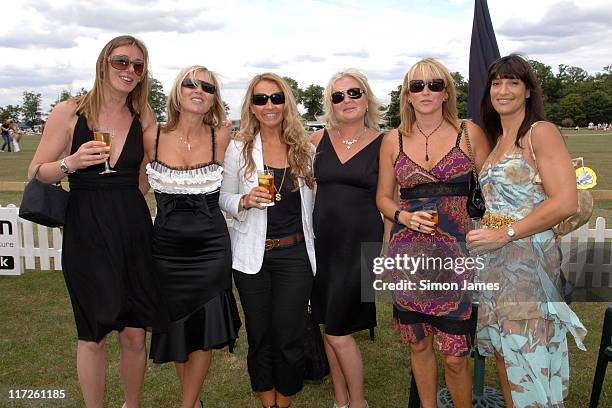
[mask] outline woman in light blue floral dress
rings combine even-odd
[[[483,223],[486,228],[471,231],[467,237],[472,252],[485,254],[486,266],[480,273],[480,281],[491,284],[492,290],[480,291],[477,342],[481,354],[496,357],[499,377],[507,407],[563,407],[569,384],[567,333],[571,333],[578,347],[584,350],[583,339],[587,331],[560,295],[560,252],[551,227],[574,213],[577,207],[575,176],[565,144],[555,125],[544,121],[542,99],[537,80],[527,61],[517,55],[509,55],[490,65],[486,90],[481,107],[484,130],[497,143],[480,172],[480,181],[487,207]]]

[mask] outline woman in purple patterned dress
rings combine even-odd
[[[394,328],[399,331],[403,342],[410,344],[412,369],[423,407],[436,407],[437,364],[433,348],[434,337],[444,360],[446,382],[456,407],[471,407],[471,378],[467,359],[472,343],[470,336],[471,297],[464,289],[465,282],[472,283],[472,270],[461,265],[467,255],[464,244],[467,223],[470,217],[467,212],[468,179],[472,168],[469,152],[468,142],[475,155],[476,167],[480,166],[489,153],[488,143],[481,129],[469,121],[462,122],[458,119],[454,83],[447,69],[438,61],[428,58],[417,62],[405,75],[400,102],[401,120],[400,127],[386,134],[381,147],[377,202],[379,208],[386,217],[394,220],[387,257],[405,256],[436,261],[409,270],[400,265],[389,272],[393,283],[407,283],[407,288],[393,291],[394,309]],[[436,226],[426,205],[436,204],[439,221]],[[394,199],[398,185],[400,189],[399,206]],[[465,137],[464,126],[469,134],[469,140]]]

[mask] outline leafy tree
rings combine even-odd
[[[460,118],[467,118],[467,114],[468,94],[469,84],[459,72],[452,72],[451,75],[453,78],[457,92],[457,104],[458,114]]]
[[[581,95],[575,93],[571,93],[562,98],[560,102],[560,108],[562,115],[563,119],[568,118],[572,119],[576,125],[583,126],[587,125],[587,119],[584,113],[582,106],[583,99]]]
[[[298,104],[302,102],[302,95],[303,91],[300,89],[297,81],[290,77],[283,77],[283,78],[288,84],[291,88],[295,99]]]
[[[41,93],[36,93],[28,91],[23,91],[23,100],[21,110],[23,122],[28,126],[32,126],[40,124],[42,120],[42,114],[41,109],[42,97]]]
[[[567,84],[567,83],[571,84],[584,81],[590,78],[588,74],[584,69],[577,67],[572,66],[568,66],[564,64],[560,64],[559,67],[558,79]]]
[[[228,104],[224,101],[223,100],[223,104],[226,116],[229,116],[230,108],[229,104]]]
[[[390,91],[390,102],[388,106],[385,118],[389,127],[393,128],[397,128],[400,123],[400,99],[402,87],[403,86],[399,85],[396,90]]]
[[[163,86],[160,81],[156,79],[151,76],[149,82],[150,86],[149,91],[149,104],[155,114],[158,121],[163,121],[167,118],[165,116],[166,106],[166,96],[163,90]]]
[[[18,121],[21,113],[21,109],[19,106],[11,105],[10,104],[3,108],[0,107],[0,123],[3,123],[10,118],[14,119]]]
[[[544,103],[551,102],[556,102],[560,99],[561,85],[560,79],[555,76],[551,67],[535,60],[529,60],[529,63],[533,69],[539,81],[543,96]]]
[[[63,88],[58,97],[51,105],[51,109],[52,109],[60,102],[65,101],[71,98],[72,96],[70,91]]]
[[[324,88],[321,86],[312,84],[302,91],[302,102],[307,112],[303,115],[306,120],[315,120],[317,115],[320,115],[323,111],[323,96]]]
[[[85,94],[89,91],[84,88],[82,86],[80,90],[76,92],[74,96],[76,97],[85,95]]]
[[[562,123],[563,117],[563,113],[558,102],[552,102],[550,103],[544,103],[544,107],[546,118],[554,123]]]
[[[587,120],[596,123],[594,124],[608,122],[612,117],[612,98],[606,93],[602,91],[594,91],[596,92],[586,95],[583,99],[582,107]]]

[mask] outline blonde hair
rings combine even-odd
[[[242,153],[244,164],[243,168],[246,178],[250,178],[255,171],[256,165],[252,156],[256,136],[260,130],[260,123],[252,112],[252,98],[255,86],[262,81],[270,81],[275,83],[284,94],[285,98],[283,109],[283,119],[281,125],[281,133],[280,140],[288,146],[287,158],[290,169],[290,174],[295,186],[294,192],[299,187],[298,178],[303,178],[308,187],[314,188],[314,176],[312,166],[311,144],[302,122],[293,93],[286,81],[276,74],[268,72],[254,76],[247,89],[241,109],[241,126],[236,138],[244,142]]]
[[[409,83],[414,78],[416,71],[420,72],[424,81],[427,82],[433,79],[443,79],[445,84],[445,90],[448,95],[448,99],[443,104],[443,118],[449,123],[458,131],[459,129],[459,123],[456,101],[456,90],[453,79],[448,70],[442,63],[432,58],[425,58],[414,64],[406,74],[404,78],[400,99],[400,115],[401,121],[399,126],[399,130],[407,134],[412,131],[412,126],[416,119],[414,108],[408,101],[409,97]]]
[[[215,91],[213,100],[213,104],[210,109],[206,112],[203,119],[203,123],[216,128],[226,117],[223,101],[220,94],[219,82],[215,74],[204,67],[199,65],[194,65],[181,70],[175,79],[167,101],[167,124],[162,128],[167,131],[171,131],[175,129],[179,121],[181,106],[181,95],[182,81],[189,77],[192,80],[196,80],[197,73],[202,72],[208,73],[211,79],[210,80],[215,87]]]
[[[76,111],[82,113],[85,117],[90,127],[96,127],[101,108],[103,95],[102,92],[102,85],[107,77],[108,67],[108,59],[116,48],[126,45],[136,45],[143,54],[144,67],[143,72],[140,76],[140,80],[136,86],[128,95],[126,102],[127,106],[133,114],[141,116],[148,107],[149,81],[148,69],[149,59],[147,49],[143,42],[130,35],[123,35],[114,38],[107,43],[101,51],[96,62],[96,76],[93,87],[85,95],[74,98],[76,105]]]
[[[321,120],[327,123],[329,127],[338,127],[338,121],[334,112],[333,105],[331,99],[332,89],[335,82],[343,78],[348,77],[356,80],[364,91],[368,102],[364,121],[366,127],[379,131],[381,123],[384,123],[383,114],[380,109],[380,105],[369,84],[365,75],[356,69],[350,68],[333,75],[329,81],[325,89],[323,99],[324,109],[324,113]]]

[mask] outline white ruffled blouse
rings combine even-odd
[[[218,191],[221,187],[223,168],[219,163],[213,162],[203,165],[190,168],[177,168],[169,166],[159,161],[154,160],[146,165],[146,171],[150,185],[156,192],[172,194],[209,194]]]

